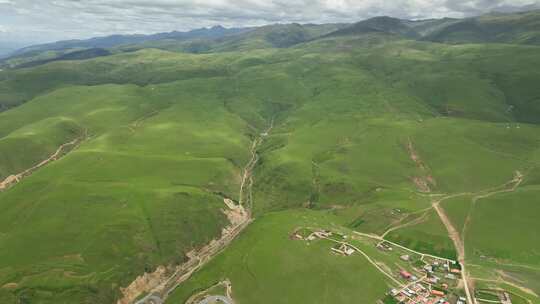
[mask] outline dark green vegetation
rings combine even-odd
[[[183,299],[228,277],[240,303],[327,303],[372,302],[383,297],[391,283],[360,255],[338,260],[323,243],[309,245],[288,240],[292,229],[315,223],[382,235],[394,226],[386,238],[428,253],[454,257],[455,252],[444,227],[430,207],[432,196],[419,190],[464,195],[442,203],[458,230],[464,232],[468,261],[477,265],[472,275],[489,280],[503,279],[538,292],[540,259],[537,221],[540,153],[540,49],[513,29],[511,38],[495,41],[527,44],[441,44],[424,41],[429,37],[464,21],[447,19],[415,22],[380,17],[344,29],[344,25],[284,25],[263,27],[225,37],[184,40],[164,39],[154,43],[159,49],[147,49],[145,42],[105,50],[113,55],[98,52],[74,53],[64,61],[49,53],[33,54],[46,62],[30,67],[0,71],[0,109],[10,109],[0,113],[0,180],[23,171],[52,155],[61,144],[80,138],[82,144],[57,161],[51,163],[0,194],[0,303],[113,303],[120,295],[120,287],[159,265],[181,263],[186,252],[218,236],[227,220],[223,212],[223,195],[237,200],[242,170],[248,161],[251,141],[273,121],[275,126],[258,150],[261,158],[254,172],[254,224],[229,248],[178,289],[171,299]],[[503,185],[512,179],[517,170],[526,177],[515,192],[499,193],[472,202],[475,193]],[[498,23],[539,22],[538,11],[525,14],[480,17],[477,21],[496,19]]]
[[[440,28],[428,34],[426,38],[431,41],[437,42],[458,43],[483,43],[487,42],[529,44],[536,45],[540,44],[540,36],[538,19],[539,11],[526,12],[515,14],[501,14],[495,13],[479,17],[456,21],[449,21],[448,26]]]
[[[70,52],[50,59],[36,60],[21,64],[16,67],[21,68],[26,68],[40,65],[48,63],[55,61],[70,60],[82,60],[111,55],[111,53],[107,50],[99,48],[91,48],[89,49],[85,49],[77,51]]]
[[[186,32],[179,32],[175,31],[167,33],[161,33],[150,35],[115,35],[93,38],[85,40],[68,40],[45,44],[26,47],[13,52],[8,60],[4,61],[9,65],[20,65],[21,61],[24,62],[32,61],[37,57],[42,57],[45,55],[58,55],[63,56],[75,51],[83,49],[108,48],[108,49],[120,46],[124,46],[136,44],[152,43],[170,41],[176,42],[195,39],[211,39],[220,38],[244,32],[250,30],[249,28],[242,29],[236,28],[226,29],[220,26],[216,26],[211,28],[198,29]]]

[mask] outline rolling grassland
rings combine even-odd
[[[291,240],[290,233],[300,227],[311,226],[372,235],[376,241],[386,240],[425,254],[456,260],[461,253],[433,204],[445,212],[462,242],[471,287],[507,288],[533,303],[540,303],[540,242],[537,231],[540,149],[540,54],[537,46],[510,44],[444,44],[408,39],[395,34],[368,33],[312,37],[307,42],[251,48],[257,34],[236,40],[240,45],[208,54],[190,54],[149,48],[84,60],[56,61],[37,66],[0,71],[0,105],[9,109],[0,113],[0,181],[14,181],[13,176],[27,172],[0,191],[0,303],[115,303],[129,284],[144,273],[185,263],[190,252],[220,237],[229,220],[222,200],[242,201],[239,192],[246,166],[257,156],[250,175],[249,208],[254,220],[228,247],[176,288],[166,303],[180,303],[222,281],[230,282],[234,299],[239,303],[375,303],[395,284],[363,256],[340,257],[330,252],[331,243],[324,240],[308,244]],[[366,256],[391,268],[400,263],[375,248],[371,240],[355,240]],[[26,171],[50,158],[39,170]],[[254,139],[265,138],[251,151]],[[61,146],[76,140],[74,144],[56,153]]]

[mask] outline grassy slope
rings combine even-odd
[[[0,71],[0,104],[7,106],[14,106],[31,99],[38,95],[62,87],[73,85],[93,85],[113,83],[118,84],[132,84],[143,85],[176,81],[184,79],[203,78],[217,76],[222,76],[226,74],[225,66],[230,58],[226,55],[220,56],[203,55],[195,57],[150,49],[137,52],[104,57],[92,60],[70,61],[55,62],[34,68]]]
[[[533,57],[534,48],[502,46],[481,47],[475,46],[447,47],[405,42],[375,47],[373,53],[364,49],[351,57],[336,60],[322,71],[303,68],[299,77],[312,94],[310,100],[291,113],[277,129],[263,150],[263,161],[258,170],[256,209],[283,209],[292,203],[298,206],[315,199],[315,207],[334,205],[347,205],[348,209],[334,211],[347,224],[351,217],[349,213],[361,214],[388,200],[391,196],[373,194],[369,189],[391,189],[390,193],[413,191],[409,178],[417,170],[407,157],[404,146],[407,139],[411,138],[424,161],[430,168],[438,183],[436,190],[451,193],[478,191],[505,183],[511,178],[515,170],[523,170],[533,165],[538,145],[537,126],[515,122],[530,120],[523,115],[524,110],[517,114],[508,111],[508,91],[493,81],[501,70],[514,70],[497,64],[510,49]],[[433,213],[426,222],[393,232],[389,237],[421,250],[453,257],[452,246],[444,228]],[[409,205],[411,212],[426,206],[419,200],[400,193],[399,199],[386,208],[401,206],[410,199],[419,203]],[[535,72],[525,67],[525,58],[521,63],[523,70],[508,73],[507,77],[535,77]],[[338,40],[338,47],[342,50],[355,45],[356,41]],[[328,45],[323,41],[310,45],[319,51]],[[370,232],[381,228],[360,225],[358,229]],[[534,99],[535,93],[525,81],[522,92],[530,92]],[[529,111],[534,111],[535,102],[521,104]],[[355,67],[354,72],[341,66],[341,61]],[[446,104],[461,110],[445,111]],[[474,60],[481,52],[486,59],[479,61]],[[451,81],[455,89],[442,89]],[[316,81],[322,74],[327,81],[323,83]],[[309,58],[318,61],[321,57],[315,54]],[[194,284],[204,285],[198,276]],[[427,78],[426,72],[440,77]],[[209,266],[210,273],[219,266]],[[381,221],[390,221],[383,215]]]
[[[374,303],[388,288],[383,276],[359,254],[347,258],[337,256],[329,250],[334,245],[327,241],[318,241],[307,244],[303,241],[291,240],[288,235],[297,227],[304,225],[329,225],[332,218],[325,213],[302,211],[287,211],[265,215],[258,219],[224,254],[220,255],[173,294],[168,303],[183,303],[194,291],[208,287],[221,279],[227,278],[231,280],[235,300],[242,303],[349,303],[360,299],[368,303]]]
[[[5,126],[18,132],[17,123],[23,121],[40,125],[60,114],[88,130],[91,136],[78,150],[35,174],[12,189],[0,195],[2,247],[10,246],[10,250],[3,252],[1,269],[3,283],[14,282],[19,283],[18,296],[45,302],[55,300],[90,299],[109,303],[118,291],[119,284],[125,285],[144,270],[182,258],[182,252],[187,252],[193,245],[205,243],[220,232],[220,228],[226,221],[221,211],[223,199],[211,193],[222,192],[234,197],[239,183],[239,169],[247,160],[247,148],[250,143],[245,122],[225,109],[222,101],[215,94],[206,94],[199,86],[222,86],[223,82],[217,79],[203,82],[195,80],[145,88],[124,86],[75,87],[54,92],[3,114]],[[155,111],[159,111],[136,126],[131,123]],[[29,243],[34,245],[36,250],[28,250]],[[80,102],[71,102],[76,97]]]
[[[180,298],[194,289],[208,286],[220,276],[230,276],[241,300],[251,301],[261,287],[253,286],[247,270],[236,267],[243,247],[254,248],[254,261],[275,258],[280,268],[252,262],[260,276],[269,282],[268,299],[275,299],[281,273],[290,264],[302,268],[297,271],[316,291],[328,284],[328,294],[343,293],[343,304],[358,294],[310,274],[320,259],[332,264],[322,247],[303,264],[283,247],[285,228],[302,224],[303,219],[285,212],[280,216],[263,216],[265,212],[306,206],[319,209],[333,208],[334,222],[368,232],[382,232],[397,219],[389,213],[399,207],[405,215],[425,208],[429,202],[416,194],[411,178],[423,174],[408,157],[406,145],[410,139],[438,183],[434,191],[451,193],[480,190],[504,183],[512,177],[513,171],[529,167],[538,153],[538,130],[535,115],[538,90],[530,82],[538,75],[537,48],[510,46],[450,46],[394,40],[388,35],[326,39],[284,50],[265,50],[207,55],[188,55],[149,50],[73,63],[57,62],[30,69],[6,72],[0,85],[10,88],[6,96],[17,96],[27,84],[26,98],[37,97],[22,106],[0,114],[0,143],[10,150],[32,148],[36,155],[0,159],[4,175],[39,161],[58,144],[87,128],[91,137],[76,151],[0,195],[0,243],[14,248],[0,256],[0,283],[17,282],[21,285],[13,292],[2,291],[1,296],[34,299],[44,301],[78,299],[110,301],[118,289],[142,270],[177,259],[181,252],[216,235],[224,222],[219,199],[210,193],[216,191],[236,196],[239,170],[246,160],[250,137],[274,118],[276,127],[261,149],[261,162],[255,173],[255,214],[263,217],[246,235],[184,288]],[[440,253],[440,242],[449,244],[441,224],[431,215],[428,222],[392,233],[392,238]],[[346,277],[344,284],[356,284],[360,274],[376,277],[360,258],[356,260],[361,273],[346,272],[353,264],[339,264],[328,275]],[[385,285],[374,278],[374,293],[365,294],[366,301],[380,297]],[[290,289],[286,296],[318,300],[322,294],[310,294]],[[361,223],[362,216],[377,213],[383,224]],[[132,85],[72,86],[110,82],[148,85],[143,87]],[[520,86],[510,88],[497,81],[502,75]],[[40,132],[55,135],[34,147]],[[519,53],[518,67],[498,63],[514,58]],[[309,253],[300,247],[293,249],[303,258]],[[127,231],[137,231],[134,238],[125,238]],[[24,138],[16,142],[5,140],[17,136]],[[260,237],[268,237],[268,242],[259,243]],[[282,252],[269,258],[270,252]]]
[[[538,186],[527,186],[512,193],[502,194],[478,201],[471,214],[471,221],[465,235],[467,243],[468,259],[473,263],[486,266],[493,270],[501,272],[487,276],[493,278],[503,274],[503,278],[508,281],[528,288],[540,295],[540,253],[539,238],[537,232],[540,228],[536,217],[538,213],[538,206],[537,202],[539,191]]]
[[[451,259],[456,259],[456,254],[452,242],[448,236],[445,228],[440,221],[437,215],[433,210],[427,214],[426,218],[416,225],[401,228],[388,234],[386,238],[391,241],[401,244],[409,248],[412,248],[420,252],[428,253]]]
[[[450,43],[486,43],[491,42],[506,43],[527,44],[538,45],[540,41],[539,22],[540,10],[526,12],[509,14],[490,14],[474,18],[464,19],[432,32],[424,38],[431,41]]]

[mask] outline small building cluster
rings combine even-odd
[[[389,244],[385,242],[381,242],[377,244],[377,248],[382,251],[393,251],[393,247]]]
[[[292,238],[294,239],[311,241],[322,238],[328,238],[332,236],[333,235],[331,231],[323,230],[316,231],[312,232],[312,231],[307,232],[307,236],[302,234],[302,232],[306,232],[301,230],[303,229],[299,229],[294,232],[293,231]]]
[[[416,276],[405,270],[401,270],[400,272],[400,276],[404,279],[410,281],[416,281],[419,279]]]
[[[420,281],[409,285],[401,290],[396,289],[392,289],[389,294],[399,303],[410,304],[450,304],[450,300],[446,291],[438,289],[436,289],[431,285],[424,281]],[[466,300],[462,297],[453,303],[460,304],[465,304]]]
[[[342,235],[338,233],[334,233],[328,230],[318,230],[314,231],[307,229],[298,229],[291,234],[291,239],[295,239],[309,241],[313,241],[319,239],[329,239],[337,244],[331,248],[331,251],[335,253],[340,255],[349,256],[356,252],[356,249],[350,244],[344,242],[341,240],[347,239],[347,235]]]
[[[350,246],[344,243],[343,243],[331,248],[332,251],[339,254],[343,255],[348,256],[352,255],[356,250]]]
[[[395,299],[398,303],[409,304],[467,304],[466,298],[455,296],[452,288],[457,286],[457,280],[461,272],[460,270],[451,266],[457,264],[447,260],[430,258],[430,261],[422,260],[425,264],[421,269],[414,268],[416,272],[423,272],[424,274],[419,278],[412,273],[404,269],[399,270],[399,275],[404,281],[410,282],[406,286],[400,289],[392,289],[388,295]],[[399,258],[404,261],[410,261],[410,256],[403,255]]]

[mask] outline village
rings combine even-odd
[[[393,286],[383,298],[379,300],[379,304],[467,304],[468,302],[462,289],[462,281],[461,266],[456,261],[441,257],[420,253],[397,244],[384,240],[372,242],[379,252],[396,261],[390,272],[388,267],[381,267],[381,263],[373,260],[359,248],[347,241],[350,237],[346,235],[327,230],[302,228],[295,231],[291,234],[291,239],[302,240],[310,242],[320,239],[330,240],[336,244],[329,249],[333,254],[344,256],[350,256],[358,253],[364,255],[373,265],[393,282]],[[501,292],[500,301],[491,303],[511,304],[510,296]]]
[[[433,304],[437,303],[442,304],[463,304],[467,303],[466,298],[459,291],[459,282],[461,278],[461,268],[457,262],[449,259],[427,255],[418,255],[414,253],[406,253],[404,247],[397,247],[386,241],[382,241],[377,244],[377,248],[381,251],[390,254],[396,254],[403,263],[398,271],[400,278],[405,284],[401,287],[391,289],[387,296],[389,303],[397,303],[414,304],[418,303]]]

